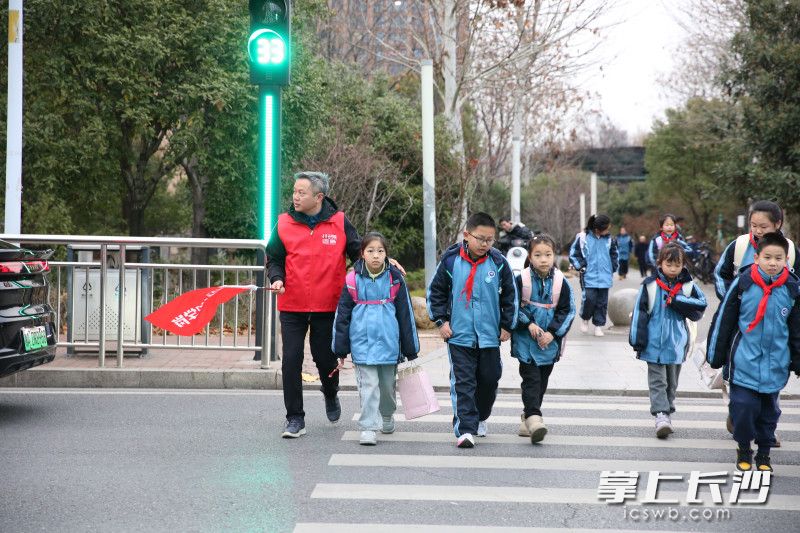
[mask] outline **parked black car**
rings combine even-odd
[[[53,250],[38,251],[21,248],[13,244],[0,240],[0,377],[53,361],[55,354],[56,332],[55,313],[47,301],[47,275],[49,271],[48,259],[52,256]]]

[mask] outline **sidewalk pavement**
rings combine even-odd
[[[253,361],[253,352],[242,351],[182,350],[176,346],[165,349],[154,349],[144,357],[126,353],[122,370],[116,367],[116,355],[112,352],[107,352],[105,368],[98,368],[98,354],[82,354],[67,356],[64,349],[59,349],[55,360],[49,364],[0,379],[0,387],[83,387],[233,389],[281,389],[280,362],[272,362],[270,369],[260,369],[260,361]],[[628,327],[608,327],[605,337],[598,338],[580,332],[577,318],[568,336],[564,355],[556,365],[549,381],[548,392],[566,394],[595,394],[647,396],[647,364],[637,360],[627,341]],[[420,331],[420,357],[416,360],[428,373],[435,388],[441,391],[449,390],[449,364],[446,346],[435,331]],[[693,363],[687,360],[682,369],[678,391],[679,396],[721,397],[720,391],[710,391],[701,384],[698,372]],[[521,390],[517,361],[510,356],[510,343],[503,343],[501,350],[503,373],[500,383],[501,391],[513,393]],[[712,286],[701,285],[709,301],[709,309],[699,325],[698,340],[704,342],[712,315],[718,304]],[[306,356],[303,369],[306,387],[314,389],[319,387],[317,373],[306,342]],[[356,386],[352,365],[349,359],[341,373],[340,384],[343,389],[355,390]],[[800,380],[792,374],[782,396],[800,400]],[[626,280],[616,281],[612,292],[624,288],[637,288],[641,280],[636,272]],[[578,305],[580,305],[580,293],[575,279],[570,279]]]

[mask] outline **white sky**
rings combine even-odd
[[[598,65],[591,67],[586,79],[580,84],[583,89],[599,93],[598,107],[619,127],[627,131],[630,137],[650,130],[655,117],[662,117],[664,109],[677,104],[665,95],[658,78],[671,72],[673,65],[673,57],[686,35],[669,12],[670,0],[616,0],[615,8],[607,17],[608,23],[618,23],[603,30],[606,38],[596,52],[600,60]]]

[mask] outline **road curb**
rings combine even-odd
[[[148,369],[132,368],[128,369],[108,368],[76,369],[42,367],[20,372],[0,379],[0,391],[4,388],[91,388],[162,389],[231,389],[254,390],[282,390],[282,376],[279,368],[261,369],[211,370],[205,369]],[[645,389],[551,388],[546,393],[554,395],[576,395],[649,397],[649,391]],[[678,396],[685,398],[721,399],[721,393],[714,391],[678,391]],[[519,387],[499,387],[497,393],[510,394],[520,394]],[[319,390],[320,382],[303,382],[303,390]],[[449,385],[434,385],[434,391],[441,393],[450,393]],[[781,398],[787,400],[800,400],[800,394],[781,394]],[[351,383],[339,386],[342,391],[357,391],[357,387]]]
[[[83,369],[49,369],[44,368],[28,370],[0,379],[0,389],[9,387],[38,388],[135,388],[162,389],[248,389],[275,390],[283,388],[279,369],[204,370],[192,369],[129,369],[107,368]]]

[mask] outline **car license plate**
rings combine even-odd
[[[48,344],[46,332],[44,326],[37,326],[35,327],[27,327],[21,328],[24,343],[25,351],[31,351],[40,349],[47,346]]]

